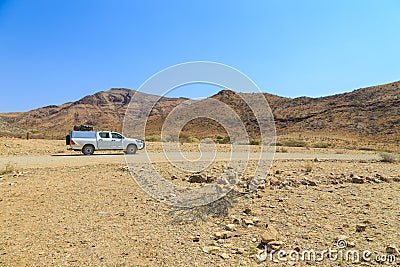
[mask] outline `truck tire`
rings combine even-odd
[[[136,154],[137,148],[137,146],[133,144],[131,144],[127,146],[126,150],[126,154]]]
[[[82,149],[82,153],[85,155],[91,155],[93,154],[95,149],[93,145],[85,145]]]
[[[67,135],[66,138],[66,145],[70,145],[70,135]]]

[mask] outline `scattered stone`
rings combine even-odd
[[[267,244],[267,250],[270,251],[274,250],[277,251],[283,248],[284,243],[281,241],[272,241]]]
[[[228,231],[224,231],[222,232],[218,232],[214,233],[215,240],[216,239],[224,239],[231,238],[233,236],[232,232]]]
[[[356,227],[356,232],[364,232],[366,229],[367,225],[365,224],[357,224]]]
[[[355,243],[351,241],[347,242],[347,247],[350,248],[354,248],[355,247]]]
[[[258,225],[258,224],[260,221],[261,220],[257,217],[253,217],[252,222],[253,220],[254,225]]]
[[[237,248],[236,250],[236,254],[244,254],[245,253],[245,249],[243,248]]]
[[[357,176],[354,175],[351,180],[352,183],[361,184],[365,183],[365,179],[361,177]]]
[[[253,220],[249,219],[244,219],[243,221],[245,225],[254,225],[254,224]]]
[[[235,224],[227,224],[225,227],[226,230],[231,231],[236,231],[236,227]]]
[[[175,175],[172,175],[171,178],[171,180],[175,180],[179,178]]]
[[[278,179],[274,177],[269,180],[269,185],[272,186],[279,186],[281,183],[282,182]]]
[[[191,183],[204,183],[208,180],[200,174],[194,174],[190,176],[189,177],[188,181]]]
[[[233,221],[234,224],[241,224],[242,220],[239,218],[234,218]]]
[[[278,231],[271,225],[266,224],[266,229],[264,232],[261,236],[261,243],[266,244],[267,244],[273,241],[279,241],[280,239]]]
[[[124,211],[120,211],[115,214],[118,215],[122,217],[125,216],[125,212]]]
[[[190,237],[192,238],[193,242],[199,242],[200,240],[200,235],[198,235]]]
[[[315,186],[317,186],[317,183],[316,182],[312,180],[307,177],[304,177],[302,181],[300,182],[304,185]]]
[[[400,254],[400,253],[396,246],[392,245],[390,245],[386,247],[386,253],[391,254],[397,256],[399,256]]]
[[[251,209],[250,206],[246,206],[243,212],[248,215],[251,213]]]
[[[314,162],[320,162],[321,160],[317,158],[314,158]]]
[[[208,254],[215,254],[221,249],[217,246],[204,246],[203,248],[202,246],[202,251]]]
[[[229,259],[229,255],[226,253],[221,253],[220,256],[222,259]]]
[[[257,239],[256,238],[252,238],[251,241],[255,243],[256,241],[257,243]]]

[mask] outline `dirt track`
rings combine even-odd
[[[125,163],[125,159],[124,154],[116,152],[107,154],[95,154],[91,156],[86,156],[78,152],[74,154],[35,155],[19,156],[0,156],[0,165],[12,164],[19,168],[59,167],[68,166],[81,166],[101,164],[120,163]],[[318,153],[311,153],[307,154],[303,153],[276,153],[274,158],[275,160],[296,159],[312,159],[316,158],[320,159],[341,160],[378,160],[379,156],[375,154],[340,154]],[[148,161],[148,158],[145,152],[140,152],[135,155],[129,155],[136,163],[144,163]],[[151,160],[155,162],[165,162],[166,160],[162,153],[149,153]],[[229,161],[230,153],[222,152],[217,155],[216,160],[219,161]],[[250,159],[258,159],[258,154],[256,153],[250,153]],[[173,154],[170,158],[172,160],[179,160],[178,154]],[[194,153],[187,153],[190,157],[195,158],[200,154]],[[243,159],[247,159],[247,155],[243,153]]]

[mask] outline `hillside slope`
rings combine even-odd
[[[307,133],[322,136],[336,136],[349,135],[361,138],[367,138],[390,142],[398,142],[400,135],[400,82],[386,84],[364,88],[347,93],[317,98],[304,97],[294,98],[287,98],[265,93],[265,97],[269,103],[275,119],[278,135],[297,134]],[[85,97],[75,102],[70,102],[57,106],[49,106],[26,112],[10,113],[0,113],[1,135],[7,135],[7,128],[10,132],[23,134],[27,131],[44,136],[61,137],[71,129],[73,125],[82,124],[92,124],[97,129],[121,130],[126,109],[133,95],[137,91],[121,88],[115,88],[105,92],[102,91]],[[257,136],[257,124],[246,106],[235,93],[226,89],[211,97],[221,101],[232,107],[246,123],[246,127],[252,136]],[[159,134],[164,118],[175,107],[188,99],[182,98],[162,98],[152,110],[149,120],[148,135],[155,135]],[[186,126],[184,130],[185,134],[199,137],[212,136],[226,133],[219,124],[208,121],[206,124],[193,121]],[[141,93],[144,102],[149,101],[154,96]]]

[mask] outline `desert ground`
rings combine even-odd
[[[226,197],[210,205],[189,209],[175,208],[155,200],[140,188],[132,177],[121,152],[98,152],[91,156],[83,156],[79,152],[67,151],[64,140],[25,140],[0,137],[0,266],[349,266],[394,266],[400,264],[400,194],[400,172],[398,154],[392,153],[393,162],[384,162],[379,151],[367,151],[342,149],[279,147],[264,185],[252,193],[247,190],[246,185],[257,165],[257,160],[250,158],[247,170],[242,179]],[[189,186],[203,186],[205,182],[193,183],[192,174],[182,174],[161,158],[152,164],[167,179],[173,183]],[[292,252],[316,251],[318,256],[321,251],[338,249],[337,258],[325,256],[321,259],[295,259],[288,256]],[[217,173],[226,167],[227,159],[223,153],[229,150],[228,145],[219,145],[218,149],[223,155],[209,167]],[[133,156],[139,168],[151,168],[145,161],[145,151],[140,151]],[[344,255],[348,250],[360,252],[372,251],[368,258],[349,258]],[[161,151],[159,143],[148,143],[145,148],[156,157]],[[197,153],[197,146],[193,144],[183,144],[182,151]],[[210,174],[210,168],[199,174],[205,177]],[[251,151],[255,153],[259,150],[255,145]]]

